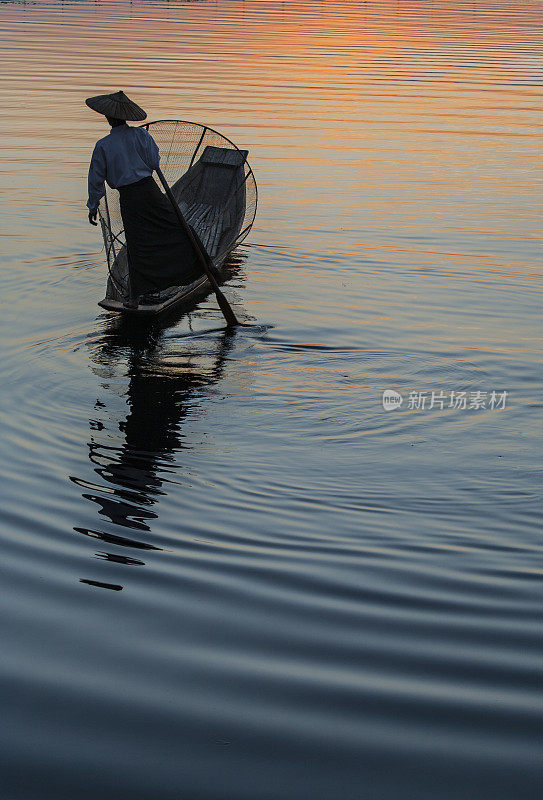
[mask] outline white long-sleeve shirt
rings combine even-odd
[[[105,181],[112,188],[128,185],[151,175],[158,166],[160,158],[158,146],[145,128],[128,126],[124,124],[112,128],[109,134],[97,142],[92,155],[88,178],[88,199],[87,206],[91,212],[96,212],[100,200],[105,194]]]

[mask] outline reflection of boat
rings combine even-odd
[[[255,180],[247,161],[247,151],[238,149],[234,144],[217,132],[197,124],[179,121],[161,121],[146,124],[158,145],[161,153],[161,168],[171,187],[175,198],[187,222],[196,234],[218,277],[223,277],[222,270],[229,254],[249,233],[256,215],[257,193]],[[106,297],[98,304],[108,310],[143,316],[155,315],[175,306],[187,307],[210,291],[210,283],[205,274],[188,284],[182,284],[183,265],[180,263],[180,284],[146,295],[136,308],[127,308],[122,304],[130,296],[128,259],[117,193],[109,189],[99,208],[109,271]]]
[[[95,555],[105,561],[132,566],[143,565],[145,552],[162,549],[149,535],[158,516],[158,504],[174,485],[179,492],[179,482],[172,482],[172,471],[176,454],[190,447],[183,434],[182,423],[199,407],[199,403],[221,379],[233,339],[228,329],[202,337],[166,338],[162,326],[155,325],[134,328],[130,321],[115,317],[108,325],[107,332],[99,342],[92,344],[93,371],[101,376],[106,394],[96,401],[90,423],[89,457],[93,468],[90,476],[70,478],[83,490],[83,497],[97,507],[98,521],[90,527],[77,526],[73,529],[78,533],[100,541],[103,548]],[[92,579],[109,577],[109,572],[99,571]]]

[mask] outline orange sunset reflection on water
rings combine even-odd
[[[532,172],[541,147],[540,97],[533,55],[540,43],[538,3],[526,3],[515,17],[508,3],[448,2],[360,2],[113,2],[104,3],[2,4],[2,52],[4,64],[4,96],[8,134],[3,145],[6,158],[15,155],[25,202],[33,199],[23,184],[34,179],[54,195],[54,175],[63,179],[62,192],[74,209],[81,196],[88,154],[105,126],[83,106],[84,96],[121,87],[138,97],[152,119],[177,117],[204,122],[249,146],[261,193],[259,241],[333,256],[340,253],[359,262],[374,258],[386,271],[388,263],[417,262],[422,269],[467,276],[521,276],[539,281],[539,263],[514,242],[537,243],[540,232]],[[39,119],[29,146],[24,145],[25,129]],[[54,167],[43,175],[45,163]]]

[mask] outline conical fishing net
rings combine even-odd
[[[247,236],[254,222],[257,204],[257,188],[253,173],[246,159],[248,151],[240,150],[230,141],[216,131],[196,123],[174,120],[147,123],[143,126],[151,133],[159,148],[161,169],[187,222],[197,234],[215,267],[220,267],[230,252]],[[99,212],[107,258],[109,274],[106,297],[113,300],[125,300],[129,295],[129,281],[126,243],[120,209],[118,192],[108,187],[100,203]]]

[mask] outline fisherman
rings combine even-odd
[[[160,159],[159,148],[145,127],[127,125],[127,121],[141,121],[146,119],[146,112],[122,91],[86,99],[87,106],[105,116],[111,127],[110,133],[98,141],[92,154],[88,179],[88,217],[90,224],[96,225],[99,202],[106,192],[105,183],[120,192],[120,207],[126,240],[130,283],[130,296],[125,299],[124,306],[136,309],[142,296],[174,286],[191,283],[202,274],[202,268],[186,233],[181,227],[170,203],[153,178],[153,171],[158,168]]]

